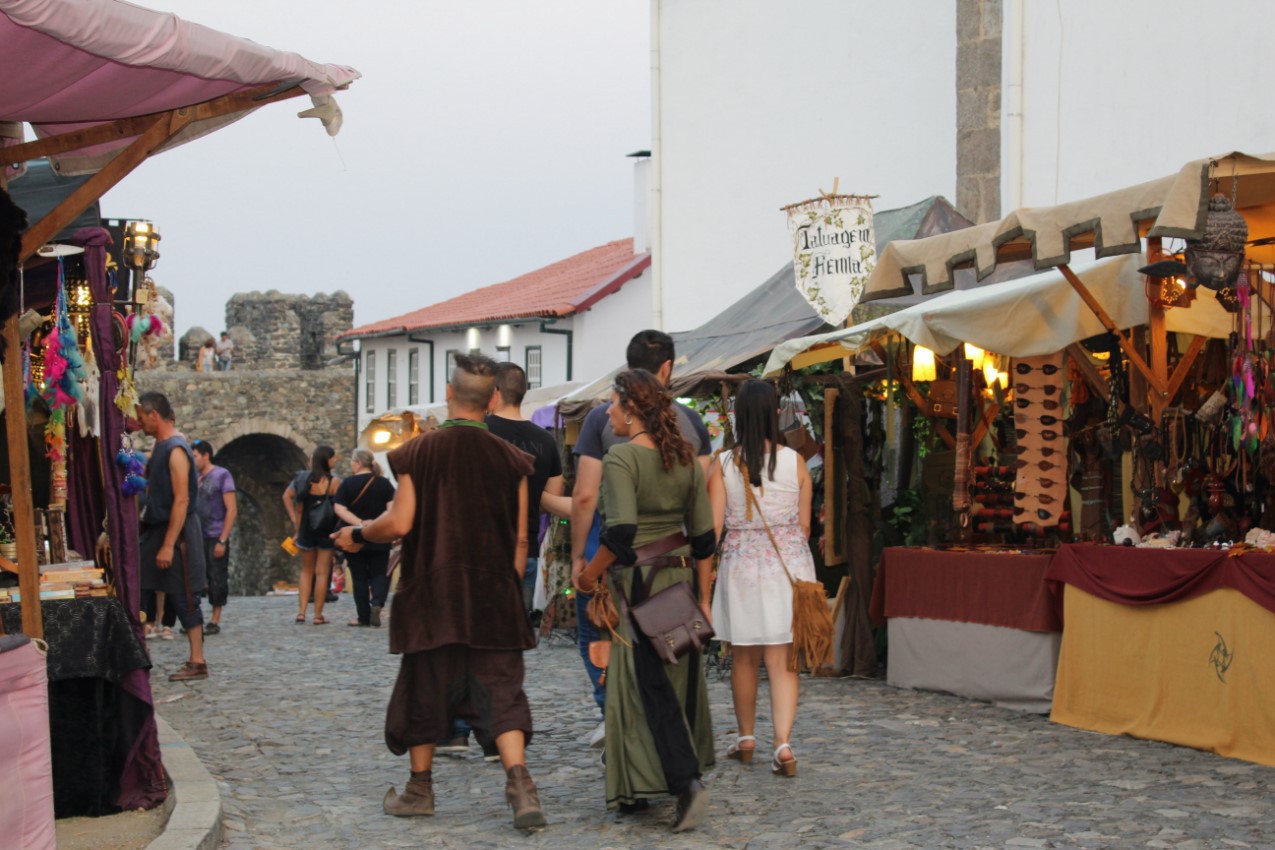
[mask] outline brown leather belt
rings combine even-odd
[[[635,563],[641,565],[652,564],[660,557],[676,549],[689,545],[689,541],[683,533],[677,532],[651,542],[637,548],[635,552]],[[681,560],[676,557],[671,560]]]
[[[671,556],[661,556],[634,565],[639,567],[648,566],[658,569],[667,568],[680,568],[689,566],[689,559],[685,557]]]

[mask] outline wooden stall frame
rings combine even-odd
[[[19,264],[29,259],[70,222],[192,122],[229,115],[306,94],[298,84],[268,84],[185,107],[120,120],[5,148],[5,164],[21,163],[36,158],[78,150],[115,139],[134,137],[131,143],[23,234]],[[23,632],[34,639],[43,638],[30,466],[27,453],[27,427],[20,353],[19,316],[13,315],[3,325],[7,351],[3,368],[4,398],[19,402],[6,405],[7,444],[9,449],[14,516],[28,521],[13,523],[17,546]],[[7,181],[0,170],[0,188],[7,188]]]

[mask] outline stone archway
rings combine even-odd
[[[310,450],[279,434],[255,432],[232,437],[220,445],[215,443],[214,463],[229,470],[235,479],[239,513],[233,539],[229,572],[229,588],[232,595],[256,595],[266,593],[277,580],[296,581],[298,562],[279,547],[293,529],[282,502],[284,490],[297,472],[307,467]]]

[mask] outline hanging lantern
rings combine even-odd
[[[972,361],[972,365],[975,370],[982,369],[986,359],[986,352],[980,348],[967,342],[964,345],[964,353],[966,358]]]
[[[984,361],[982,370],[986,387],[991,388],[996,382],[999,372],[993,357],[986,357]]]
[[[67,298],[67,311],[75,327],[77,337],[81,340],[87,340],[89,336],[91,309],[93,305],[93,300],[91,291],[88,281],[82,278],[72,278],[67,280],[66,290]]]
[[[926,347],[918,345],[913,349],[912,370],[912,381],[917,382],[927,382],[937,380],[937,375],[935,357],[935,353]]]

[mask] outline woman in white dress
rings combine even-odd
[[[735,400],[735,448],[721,454],[710,473],[709,492],[719,536],[726,527],[711,615],[718,638],[732,645],[732,692],[739,737],[726,753],[729,758],[750,764],[756,744],[755,723],[760,666],[764,663],[768,674],[774,730],[772,772],[795,777],[797,764],[790,740],[798,702],[798,675],[787,668],[792,638],[792,588],[784,566],[795,580],[816,580],[808,541],[811,513],[812,484],[804,460],[794,451],[779,444],[778,401],[774,387],[758,379],[742,383]]]

